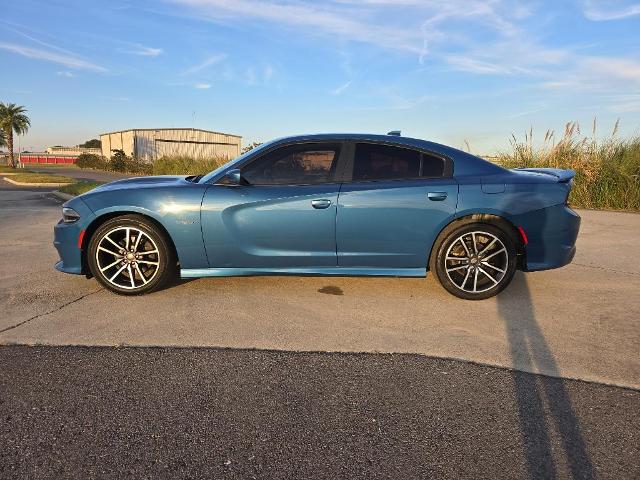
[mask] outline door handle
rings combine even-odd
[[[430,200],[435,201],[442,201],[446,199],[447,197],[447,192],[429,192],[427,195]]]
[[[328,208],[331,204],[331,200],[327,199],[317,199],[311,201],[311,205],[316,209],[324,209]]]

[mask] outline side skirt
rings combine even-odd
[[[283,276],[287,275],[296,276],[376,276],[399,277],[426,277],[426,268],[403,268],[399,269],[385,268],[372,268],[362,267],[358,268],[334,267],[321,267],[319,268],[215,268],[193,269],[181,269],[181,278],[217,277],[240,276]]]

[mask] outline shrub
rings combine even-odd
[[[242,148],[241,154],[242,153],[243,154],[248,152],[261,145],[262,145],[262,142],[254,142],[250,144]]]
[[[153,167],[152,165],[134,157],[128,157],[125,162],[125,171],[128,173],[144,175],[149,175],[153,173]]]
[[[112,171],[136,174],[151,174],[153,169],[152,165],[146,163],[136,158],[128,157],[122,149],[113,150],[114,153],[106,168]]]
[[[125,172],[126,170],[127,161],[129,160],[124,151],[120,149],[114,149],[109,164],[109,169],[118,172]]]
[[[229,158],[223,157],[200,159],[184,156],[164,156],[154,162],[153,167],[153,174],[158,175],[194,175],[205,174],[228,162]]]
[[[107,165],[107,162],[105,158],[99,155],[83,153],[77,158],[76,163],[77,166],[82,169],[90,168],[95,169],[106,169]]]

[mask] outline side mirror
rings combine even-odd
[[[248,182],[242,177],[240,169],[232,169],[227,172],[217,183],[218,184],[230,186],[248,185]]]

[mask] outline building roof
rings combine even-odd
[[[113,134],[120,133],[142,131],[158,131],[181,130],[199,131],[202,132],[216,134],[235,137],[238,138],[242,138],[242,136],[221,132],[207,130],[194,128],[138,128],[134,129],[128,129],[116,131],[101,133],[100,136]]]

